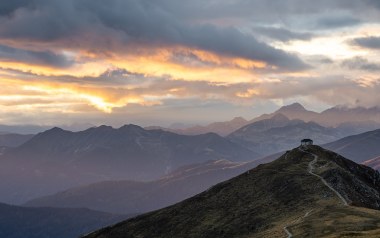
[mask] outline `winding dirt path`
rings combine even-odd
[[[314,166],[318,161],[318,157],[316,154],[299,149],[301,151],[308,154],[312,155],[314,158],[308,165],[308,173],[320,179],[325,186],[326,186],[337,195],[343,204],[344,206],[348,206],[348,203],[344,197],[336,190],[330,185],[328,184],[324,178],[319,175],[314,173],[315,166]],[[289,238],[293,237],[293,235],[288,229],[289,224],[288,226],[283,227],[284,230],[287,235],[287,238]],[[308,211],[304,216],[304,218],[308,216],[309,215],[311,211]],[[297,223],[300,219],[299,219],[292,223]]]
[[[344,197],[336,190],[330,185],[328,184],[324,178],[313,172],[315,163],[318,161],[318,156],[315,154],[301,150],[304,152],[310,154],[314,157],[314,160],[309,163],[308,168],[308,173],[312,175],[317,177],[318,178],[332,191],[339,197],[343,204],[343,205],[348,206],[348,203]]]
[[[293,237],[292,233],[287,229],[287,226],[283,227],[283,228],[286,233],[288,238],[289,238]]]

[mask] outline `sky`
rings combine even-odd
[[[132,123],[142,125],[168,125],[172,123],[197,124],[228,120],[236,116],[242,116],[248,119],[290,103],[299,102],[309,109],[319,111],[338,105],[350,107],[371,107],[380,106],[380,60],[377,56],[380,52],[380,0],[322,0],[318,1],[300,0],[195,0],[189,1],[161,0],[13,0],[0,2],[0,124],[70,125],[83,123],[97,125],[105,124],[116,126]]]

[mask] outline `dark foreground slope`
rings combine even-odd
[[[87,238],[156,237],[287,237],[286,230],[296,237],[334,237],[354,234],[358,236],[375,237],[380,236],[380,212],[371,208],[379,208],[380,201],[379,197],[380,185],[379,173],[365,166],[356,164],[332,152],[327,151],[318,146],[312,146],[305,151],[294,149],[272,163],[262,165],[226,182],[221,183],[198,195],[173,206],[140,216],[90,234]]]
[[[127,218],[127,216],[113,215],[101,212],[94,211],[87,209],[69,209],[47,208],[30,208],[0,204],[0,237],[4,238],[73,238],[88,233],[89,231],[113,224]]]

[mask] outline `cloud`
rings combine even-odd
[[[357,25],[362,23],[362,21],[360,19],[354,18],[350,16],[331,16],[329,17],[324,17],[318,20],[316,24],[316,28],[323,29],[332,29],[336,28],[349,27]]]
[[[61,98],[69,100],[75,105],[76,100],[93,106],[101,111],[110,112],[118,108],[122,108],[128,105],[152,106],[174,101],[197,98],[206,102],[210,100],[217,100],[238,105],[249,105],[255,100],[264,100],[287,99],[295,97],[314,97],[319,101],[333,104],[353,104],[359,99],[363,105],[378,105],[376,90],[380,87],[379,81],[362,78],[354,79],[347,78],[341,75],[333,76],[297,77],[285,77],[281,79],[256,82],[221,84],[204,81],[173,80],[169,78],[159,77],[148,77],[143,75],[130,73],[122,69],[112,69],[97,77],[78,77],[62,76],[58,77],[33,75],[33,74],[20,73],[19,78],[25,77],[25,79],[14,79],[20,85],[26,85],[22,94],[17,94],[17,90],[12,94],[23,95],[32,98],[38,99],[38,92],[44,99],[49,97],[58,102]],[[3,89],[3,95],[10,89]],[[17,101],[23,98],[16,97]]]
[[[281,84],[267,83],[261,84],[258,89],[261,93],[258,95],[262,99],[276,99],[303,98],[307,98],[315,103],[317,102],[332,106],[339,105],[373,107],[379,106],[380,98],[379,89],[380,91],[380,78],[350,78],[343,75],[326,75],[326,76],[295,78],[290,77],[283,79]]]
[[[196,121],[197,119],[214,120],[216,115],[221,115],[226,119],[244,112],[248,118],[257,114],[249,108],[258,103],[280,100],[285,101],[303,100],[328,105],[334,105],[341,104],[357,106],[378,106],[380,85],[380,80],[365,78],[349,78],[342,75],[303,77],[283,77],[275,79],[254,82],[234,83],[227,84],[202,81],[173,80],[169,77],[151,77],[141,74],[135,74],[122,69],[115,68],[109,70],[97,77],[46,76],[12,70],[0,70],[1,73],[10,75],[0,82],[0,108],[4,114],[3,120],[12,121],[12,117],[16,115],[15,122],[22,120],[27,121],[37,120],[42,123],[68,123],[76,120],[87,121],[94,123],[125,123],[133,118],[137,123],[152,124],[180,120]],[[202,112],[208,112],[201,116],[195,116]],[[181,116],[175,116],[180,111]]]
[[[245,33],[234,27],[220,27],[209,24],[190,24],[175,17],[154,1],[140,0],[109,0],[107,4],[100,0],[85,0],[77,1],[73,0],[63,1],[53,0],[49,1],[35,0],[35,9],[24,8],[16,12],[13,17],[1,19],[0,28],[0,36],[6,39],[43,42],[62,41],[66,44],[71,46],[79,44],[84,47],[94,44],[103,44],[91,46],[95,48],[100,47],[106,51],[109,46],[110,41],[96,41],[97,38],[106,36],[117,43],[116,48],[130,45],[133,49],[137,44],[141,47],[162,47],[183,46],[208,51],[227,56],[244,58],[264,62],[282,69],[292,71],[308,69],[308,65],[296,56],[275,48],[257,40],[254,36]],[[90,45],[86,45],[83,38],[96,38],[90,41]]]
[[[367,60],[367,59],[360,57],[354,57],[356,58],[348,59],[344,60],[341,64],[341,66],[346,68],[355,70],[374,71],[380,71],[380,64],[378,63],[372,63]]]
[[[73,118],[77,120],[107,123],[117,120],[123,122],[132,117],[139,121],[153,121],[158,118],[165,120],[196,120],[197,116],[213,120],[220,115],[227,119],[243,112],[250,116],[255,116],[252,107],[258,103],[302,100],[312,102],[320,108],[324,105],[347,104],[366,106],[377,105],[380,100],[377,94],[380,89],[376,74],[379,70],[375,51],[350,47],[347,40],[356,37],[353,43],[365,48],[380,49],[377,37],[357,37],[377,34],[380,25],[378,1],[336,0],[305,1],[301,0],[211,0],[207,1],[145,0],[15,0],[0,2],[0,71],[0,109],[3,114],[1,121],[40,121],[56,123]],[[354,56],[366,54],[366,58]]]
[[[35,65],[43,65],[47,66],[63,68],[68,67],[74,64],[73,60],[69,59],[63,55],[60,55],[50,51],[39,51],[27,50],[9,47],[4,45],[0,45],[0,61],[22,62],[23,63]]]
[[[380,37],[371,36],[369,37],[365,37],[357,38],[353,40],[353,44],[366,48],[375,49],[380,49]]]
[[[16,10],[20,8],[29,7],[33,6],[34,0],[14,0],[10,1],[1,1],[0,4],[0,16],[3,15],[8,16],[15,12]]]
[[[286,42],[294,40],[309,40],[314,36],[312,33],[302,32],[296,32],[288,30],[289,29],[274,27],[258,27],[260,26],[252,28],[254,31],[273,39],[278,40],[284,42]]]
[[[377,7],[375,8],[380,8],[380,2],[377,0],[366,0],[363,2],[365,2],[371,5],[372,6]]]
[[[161,5],[176,16],[191,21],[195,19],[206,22],[213,22],[217,24],[232,24],[237,22],[243,24],[249,21],[250,23],[283,26],[287,28],[297,27],[302,25],[302,29],[309,30],[316,27],[315,21],[310,21],[311,18],[315,18],[322,19],[321,16],[341,16],[343,13],[346,17],[357,18],[360,22],[375,21],[379,20],[377,9],[374,10],[373,4],[379,6],[378,0],[365,0],[361,1],[353,0],[325,0],[315,1],[293,0],[273,0],[269,1],[257,0],[232,0],[221,0],[217,1],[211,0],[206,4],[201,0],[194,0],[186,3],[173,0],[157,0]],[[330,26],[334,25],[339,27],[345,24],[344,21],[339,22],[339,19],[321,20],[321,25],[325,25]]]

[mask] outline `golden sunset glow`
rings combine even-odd
[[[69,118],[70,123],[82,117],[92,121],[88,113],[97,118],[97,122],[117,115],[121,124],[124,115],[138,115],[142,118],[152,118],[156,115],[174,114],[177,109],[195,107],[199,112],[207,108],[215,112],[225,107],[225,116],[233,107],[245,116],[257,113],[250,108],[262,110],[268,105],[277,105],[279,101],[287,103],[297,100],[319,108],[329,105],[363,103],[362,107],[377,106],[376,95],[367,95],[361,91],[365,88],[375,92],[379,84],[380,60],[378,59],[380,23],[365,15],[351,17],[350,10],[332,9],[336,13],[327,17],[324,10],[316,11],[312,18],[295,12],[284,12],[280,22],[269,13],[259,17],[262,12],[238,15],[231,11],[231,16],[190,16],[183,18],[162,6],[156,6],[160,11],[155,12],[145,6],[139,6],[151,15],[148,20],[139,15],[121,16],[117,19],[106,18],[99,12],[87,9],[85,14],[79,13],[69,21],[63,10],[51,2],[51,11],[60,17],[62,28],[52,25],[52,21],[38,17],[51,17],[49,11],[37,16],[28,7],[0,22],[0,107],[8,121],[12,118],[27,118],[45,113],[51,118],[61,118],[61,113],[68,113],[77,119]],[[332,92],[345,89],[351,97],[334,97]],[[43,26],[34,29],[33,21],[44,22]],[[370,14],[376,15],[377,9],[371,8]],[[19,24],[20,28],[15,34],[15,24]],[[364,96],[369,98],[361,100]]]

